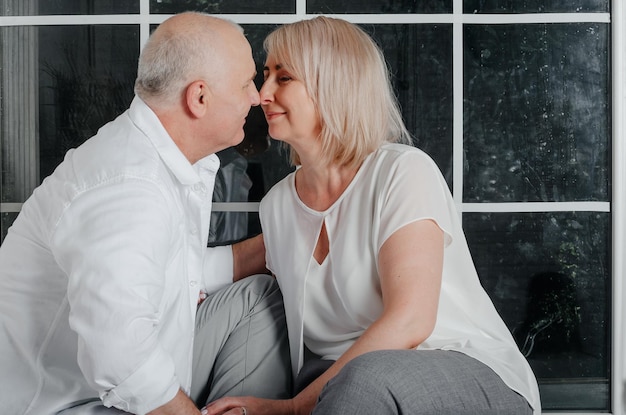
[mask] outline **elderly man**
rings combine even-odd
[[[152,35],[140,56],[134,99],[129,109],[76,149],[69,151],[63,163],[47,178],[26,203],[0,249],[0,412],[10,414],[103,413],[200,414],[198,407],[220,396],[247,394],[277,398],[289,396],[290,370],[281,294],[274,280],[265,274],[244,278],[264,270],[264,248],[261,236],[230,247],[207,248],[212,191],[219,162],[215,152],[242,142],[244,122],[251,106],[259,104],[259,95],[253,81],[256,71],[249,43],[237,24],[198,13],[185,13],[168,18]]]

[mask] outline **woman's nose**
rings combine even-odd
[[[267,103],[272,101],[273,99],[273,91],[268,81],[265,81],[261,87],[260,92],[259,90],[260,100],[261,104]]]

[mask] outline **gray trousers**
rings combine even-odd
[[[211,295],[197,308],[192,375],[191,397],[199,407],[222,396],[246,395],[276,399],[291,397],[292,378],[282,296],[275,279],[267,275],[256,275],[237,282]],[[104,407],[96,397],[93,401],[85,402],[62,411],[58,415],[109,415],[126,413],[117,409]]]
[[[524,398],[509,388],[493,370],[477,360],[459,352],[435,350],[385,350],[367,353],[352,360],[325,386],[313,411],[313,415],[339,414],[343,415],[360,414],[386,415],[390,414],[421,415],[532,415],[532,408]],[[329,365],[312,363],[321,369]]]
[[[199,407],[220,397],[227,396],[252,396],[275,399],[290,398],[292,380],[287,332],[281,291],[273,277],[267,275],[249,277],[211,295],[200,305],[196,317],[196,335],[194,343],[193,370],[191,397]]]

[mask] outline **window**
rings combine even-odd
[[[453,192],[480,278],[538,377],[544,412],[561,412],[626,414],[624,385],[626,381],[625,334],[624,240],[626,235],[626,123],[626,4],[608,0],[435,0],[424,2],[397,0],[270,0],[263,2],[208,0],[114,0],[103,3],[93,0],[1,0],[0,16],[2,47],[0,121],[0,238],[4,237],[27,197],[62,159],[65,152],[94,134],[99,127],[125,110],[131,101],[138,54],[152,29],[171,14],[189,9],[224,15],[242,24],[252,45],[260,75],[264,58],[261,41],[277,25],[319,14],[331,14],[359,24],[382,46],[393,74],[393,84],[415,144],[434,157]],[[268,138],[263,113],[254,107],[248,118],[244,143],[219,153],[223,165],[214,193],[215,207],[209,242],[221,243],[259,232],[257,204],[268,189],[292,170],[280,145]]]

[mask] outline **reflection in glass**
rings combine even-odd
[[[6,236],[8,229],[17,217],[18,213],[10,212],[11,213],[0,212],[0,245]]]
[[[381,47],[390,68],[392,76],[392,84],[398,97],[406,126],[414,137],[414,144],[432,157],[438,165],[450,186],[452,185],[452,25],[422,24],[418,25],[400,24],[388,25],[362,25],[363,29],[370,34]]]
[[[466,158],[464,188],[464,202],[565,201],[607,201],[609,197],[610,90],[609,85],[609,26],[597,23],[569,23],[565,24],[487,25],[467,25],[464,29],[464,146]]]
[[[609,253],[610,241],[610,214],[594,212],[557,212],[549,213],[467,213],[462,216],[468,241],[481,281],[531,365],[539,381],[544,409],[608,409],[609,397],[608,385],[610,360],[609,343],[610,312],[609,301],[611,270]]]
[[[245,0],[150,0],[150,13],[169,14],[179,13],[185,11],[199,11],[214,14],[291,14],[295,13],[295,0],[266,0],[261,2]]]
[[[463,12],[466,13],[566,13],[583,12],[581,13],[594,12],[609,12],[609,0],[513,0],[463,0]]]
[[[431,0],[427,1],[403,0],[385,0],[373,1],[351,0],[307,0],[307,13],[316,14],[337,14],[341,13],[352,14],[370,14],[383,13],[392,14],[415,13],[452,13],[452,0]]]
[[[38,129],[39,113],[38,108],[39,96],[38,67],[39,46],[37,40],[37,28],[31,26],[1,27],[2,41],[0,76],[0,89],[2,96],[0,103],[0,143],[1,167],[0,202],[23,202],[39,183],[39,158],[38,150],[39,142]]]
[[[99,25],[97,26],[43,26],[39,28],[40,124],[40,158],[42,179],[51,173],[60,162],[68,150],[77,146],[96,133],[99,128],[128,108],[132,99],[139,49],[138,26],[129,26]]]

